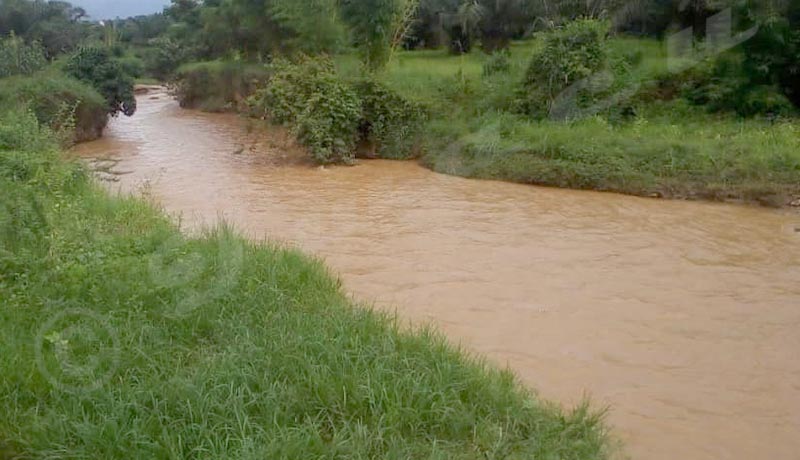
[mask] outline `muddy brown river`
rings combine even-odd
[[[412,322],[433,322],[453,340],[513,369],[543,396],[571,406],[588,394],[596,405],[610,407],[608,419],[628,456],[635,459],[800,459],[800,213],[733,205],[656,200],[603,193],[562,190],[459,178],[433,173],[411,162],[367,161],[353,167],[318,168],[302,163],[284,135],[231,116],[182,110],[165,94],[141,96],[137,115],[112,121],[104,139],[77,147],[82,157],[115,159],[104,167],[114,173],[112,187],[153,194],[169,212],[179,213],[188,229],[223,217],[254,237],[281,240],[324,258],[356,298],[393,309]]]

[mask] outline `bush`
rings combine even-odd
[[[489,55],[489,56],[483,66],[483,76],[490,76],[501,73],[508,73],[511,68],[511,57],[510,52],[507,48]]]
[[[26,150],[39,152],[54,150],[57,146],[56,139],[49,127],[40,125],[35,113],[23,106],[10,109],[0,114],[0,151],[21,150]]]
[[[362,116],[359,126],[360,138],[373,148],[376,155],[383,158],[404,159],[415,156],[426,115],[424,109],[420,105],[407,100],[386,86],[374,80],[363,80],[355,84],[355,88],[361,99],[362,109]]]
[[[518,104],[521,111],[539,118],[547,116],[556,98],[571,86],[598,74],[609,66],[609,54],[606,41],[611,25],[605,21],[590,19],[580,19],[567,24],[562,28],[549,32],[544,39],[544,46],[534,54],[526,73]],[[581,91],[584,104],[591,97],[585,95],[586,91]],[[592,88],[586,88],[590,93]]]
[[[302,144],[309,148],[315,160],[320,163],[346,162],[353,159],[358,135],[359,122],[362,113],[359,98],[354,89],[347,85],[336,75],[332,62],[325,58],[314,59],[303,57],[296,63],[280,60],[275,62],[271,67],[273,74],[267,86],[258,92],[250,99],[251,113],[276,123],[290,126]]]
[[[749,88],[742,96],[737,112],[741,115],[746,116],[750,116],[762,114],[772,116],[781,116],[788,117],[796,114],[797,110],[790,100],[776,86],[762,85]]]
[[[29,77],[18,76],[4,79],[0,85],[0,107],[9,107],[28,106],[32,111],[40,123],[55,130],[74,129],[73,140],[77,142],[99,138],[107,123],[106,103],[103,97],[87,84],[54,71],[36,73]]]
[[[177,70],[177,97],[182,108],[198,108],[205,111],[218,112],[235,110],[243,106],[246,98],[252,94],[260,84],[267,80],[270,71],[262,65],[245,63],[237,61],[212,61],[187,64]]]
[[[278,124],[293,124],[305,108],[305,104],[309,96],[318,90],[320,83],[334,74],[335,70],[331,61],[323,58],[313,59],[302,55],[296,63],[281,59],[275,60],[270,66],[272,75],[267,85],[256,92],[249,102],[254,115],[267,119]]]
[[[0,78],[3,78],[15,75],[29,75],[43,68],[47,63],[43,48],[37,43],[27,44],[20,38],[13,35],[5,39],[0,39]]]
[[[316,161],[322,164],[343,162],[347,163],[353,159],[358,135],[358,129],[361,112],[360,102],[354,90],[336,78],[332,78],[319,85],[319,90],[311,94],[308,99],[304,110],[298,118],[295,130],[299,141],[308,148]]]
[[[358,80],[350,84],[335,72],[333,64],[329,59],[301,57],[297,63],[280,60],[273,63],[271,67],[273,74],[266,87],[258,91],[249,101],[251,115],[267,119],[274,123],[290,126],[302,144],[308,147],[316,161],[321,163],[346,162],[352,160],[358,143],[368,147],[374,155],[385,158],[408,158],[415,155],[425,118],[425,112],[421,106],[404,98],[386,86],[372,79]]]
[[[135,79],[142,78],[145,73],[145,65],[143,61],[139,58],[134,56],[129,56],[127,57],[123,57],[118,59],[119,64],[123,72],[129,76]]]
[[[126,74],[119,62],[112,57],[107,48],[88,47],[81,49],[69,58],[65,68],[66,74],[92,85],[106,100],[108,113],[114,116],[121,111],[127,116],[132,116],[136,109],[136,101],[134,97],[134,80]]]
[[[148,42],[149,46],[142,51],[142,58],[144,62],[146,72],[150,75],[160,80],[167,80],[172,78],[180,66],[190,61],[195,54],[194,50],[186,47],[186,45],[175,40],[165,37],[159,37],[152,39]]]
[[[704,106],[709,112],[734,112],[741,116],[748,117],[759,115],[784,116],[795,114],[796,110],[791,101],[782,93],[777,84],[756,84],[749,73],[745,61],[745,56],[739,52],[721,54],[716,60],[704,62],[674,78],[681,82],[680,88],[681,94],[686,100],[695,105]]]

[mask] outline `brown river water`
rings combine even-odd
[[[284,241],[325,259],[355,297],[395,311],[414,323],[434,323],[455,342],[485,355],[501,366],[509,366],[542,395],[571,406],[588,394],[596,406],[608,406],[612,430],[624,444],[625,455],[635,459],[800,459],[800,213],[733,205],[658,200],[592,192],[564,190],[466,179],[433,173],[412,162],[366,161],[352,167],[318,168],[302,163],[284,135],[233,116],[181,110],[165,93],[141,96],[136,116],[113,120],[104,139],[76,147],[82,158],[113,158],[114,187],[126,191],[147,190],[190,228],[224,218],[254,237]]]

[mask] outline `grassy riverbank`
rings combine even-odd
[[[609,442],[601,418],[585,407],[567,412],[536,398],[513,377],[459,351],[432,331],[402,332],[394,318],[350,302],[323,265],[293,250],[245,241],[224,227],[195,238],[186,237],[160,212],[139,199],[112,197],[95,185],[78,165],[60,160],[56,145],[30,114],[14,113],[0,117],[0,370],[0,458],[554,458],[582,460],[609,457]]]
[[[65,75],[56,69],[49,68],[30,75],[23,75],[0,79],[0,109],[25,106],[30,108],[41,123],[57,129],[71,129],[75,143],[100,138],[108,120],[108,113],[106,102],[96,90],[87,84]],[[66,123],[74,126],[61,126]]]
[[[610,53],[636,62],[627,74],[628,83],[637,90],[629,100],[587,118],[567,122],[534,119],[515,110],[530,57],[542,44],[535,40],[512,44],[507,58],[489,56],[476,52],[456,57],[443,50],[400,52],[376,80],[407,100],[424,107],[429,115],[420,133],[412,135],[421,141],[415,150],[423,164],[439,172],[477,178],[504,180],[531,184],[610,191],[646,196],[757,202],[769,206],[784,206],[800,198],[800,124],[793,115],[772,119],[760,116],[746,118],[730,113],[709,113],[706,107],[691,104],[679,96],[685,75],[669,75],[665,47],[658,41],[620,37],[609,41]],[[231,88],[231,69],[242,66],[215,64],[186,66],[182,75],[195,106],[203,106],[204,96],[210,105],[234,107],[240,95],[220,105],[217,92],[204,89],[210,87]],[[336,69],[342,81],[356,81],[363,76],[357,56],[349,54],[335,56]],[[217,69],[219,84],[199,78],[208,75],[207,68]],[[192,85],[193,78],[205,81],[202,85]]]
[[[523,77],[527,59],[536,47],[536,42],[520,43],[511,48],[508,71],[493,75],[484,74],[483,69],[489,57],[476,53],[466,56],[452,56],[443,51],[401,53],[382,78],[387,84],[408,98],[427,102],[432,115],[425,132],[422,163],[439,172],[463,176],[562,187],[611,191],[637,195],[720,200],[745,200],[772,206],[783,206],[800,196],[800,124],[795,117],[776,121],[757,117],[741,118],[731,114],[711,114],[701,107],[691,106],[681,99],[663,101],[641,96],[659,90],[660,82],[667,80],[665,50],[657,41],[624,38],[611,41],[611,48],[617,52],[640,54],[642,59],[633,70],[632,81],[641,86],[640,95],[629,101],[631,114],[625,117],[604,111],[594,116],[569,122],[531,119],[512,111],[516,88]],[[355,69],[348,59],[343,59],[340,67],[345,75]]]

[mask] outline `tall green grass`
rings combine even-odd
[[[534,122],[512,114],[491,113],[480,117],[459,122],[441,120],[432,124],[425,162],[436,171],[465,176],[571,188],[601,190],[667,197],[757,201],[770,206],[783,206],[800,192],[800,126],[791,122],[773,123],[687,115],[680,121],[641,118],[631,123],[614,124],[599,116],[571,123],[548,121]]]
[[[65,75],[54,67],[28,76],[23,75],[0,79],[0,110],[24,106],[32,109],[40,123],[55,128],[74,128],[74,141],[78,142],[96,139],[100,137],[107,123],[108,115],[105,99],[89,85]]]
[[[400,328],[395,318],[346,299],[338,282],[320,262],[283,247],[246,241],[224,226],[194,238],[185,237],[164,215],[140,199],[112,197],[94,185],[80,165],[62,161],[46,129],[40,129],[31,115],[23,112],[0,116],[0,343],[0,458],[440,458],[552,458],[581,460],[607,458],[611,449],[601,416],[583,405],[569,412],[543,401],[521,386],[511,372],[498,370],[448,344],[439,334],[428,329],[413,332]]]
[[[499,74],[483,75],[482,68],[488,57],[477,52],[464,56],[453,56],[444,51],[402,52],[380,77],[383,81],[405,96],[425,103],[432,115],[427,131],[423,163],[440,172],[465,176],[564,187],[604,190],[633,194],[685,198],[756,201],[771,206],[785,205],[800,194],[800,146],[797,135],[800,128],[796,119],[770,120],[762,118],[743,119],[732,115],[707,113],[702,107],[691,107],[682,100],[664,101],[653,100],[650,93],[658,93],[658,82],[670,79],[665,44],[654,40],[620,37],[609,41],[610,53],[627,56],[633,64],[627,80],[642,91],[621,105],[626,109],[603,110],[592,116],[567,123],[547,120],[533,121],[515,113],[515,102],[527,64],[539,44],[537,40],[512,45],[509,71]],[[354,70],[353,64],[340,58],[340,67],[345,72]]]

